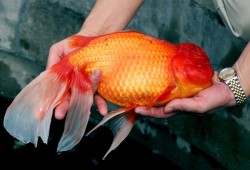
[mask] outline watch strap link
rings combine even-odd
[[[229,80],[225,82],[229,87],[233,93],[237,104],[239,104],[244,103],[247,99],[245,94],[241,86],[237,76],[235,76]]]

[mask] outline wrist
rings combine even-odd
[[[83,35],[92,36],[97,36],[111,33],[116,31],[120,31],[124,29],[124,27],[120,26],[119,28],[119,24],[115,25],[104,25],[106,24],[93,25],[92,22],[88,23],[87,20],[83,25],[79,32],[79,34]]]
[[[233,106],[237,105],[236,100],[234,94],[229,87],[229,86],[222,82],[224,88],[223,92],[224,90],[224,93],[225,97],[226,95],[225,100],[228,101],[227,104],[227,106]]]
[[[238,76],[239,81],[246,96],[249,96],[250,94],[250,90],[245,81],[244,82],[244,77],[242,76],[241,69],[240,69],[238,64],[237,61],[233,67],[236,71]]]
[[[97,32],[93,30],[85,28],[82,28],[79,32],[78,34],[85,36],[90,36],[90,37],[102,35]]]
[[[222,69],[219,74],[219,78],[222,82],[226,84],[233,94],[236,102],[237,104],[241,104],[246,102],[246,96],[241,84],[240,83],[237,72],[234,68],[230,67],[228,67],[223,69]]]

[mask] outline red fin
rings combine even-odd
[[[74,48],[75,48],[87,45],[89,42],[96,38],[97,38],[97,36],[95,37],[91,37],[79,35],[74,35],[68,38],[68,43],[69,47]]]
[[[167,87],[162,94],[154,99],[147,107],[147,109],[151,108],[155,103],[160,102],[166,100],[169,96],[171,92],[176,86],[177,85],[171,85]]]

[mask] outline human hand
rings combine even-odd
[[[189,112],[197,114],[207,113],[211,113],[215,111],[223,108],[228,106],[232,106],[236,105],[236,102],[233,94],[228,87],[228,86],[218,80],[217,75],[216,71],[213,77],[213,85],[208,88],[201,91],[196,95],[190,98],[176,99],[173,100],[168,103],[164,106],[160,107],[153,107],[149,109],[146,107],[136,107],[135,112],[142,115],[147,116],[158,118],[167,118],[175,115],[179,112]]]
[[[54,65],[55,64],[61,61],[63,58],[65,56],[72,51],[74,51],[76,48],[69,47],[68,44],[68,38],[65,39],[51,46],[48,57],[46,69],[48,69]],[[55,118],[60,120],[64,118],[69,108],[69,102],[70,94],[68,93],[64,101],[58,105],[55,109]],[[104,99],[97,94],[94,97],[94,101],[98,108],[100,113],[104,116],[107,112],[107,105]],[[101,70],[97,69],[91,74],[90,79],[92,83],[93,87],[93,91],[94,93],[97,91],[98,85],[101,75]],[[86,32],[84,35],[86,36]]]

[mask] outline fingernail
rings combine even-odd
[[[139,107],[138,107],[134,109],[135,113],[140,113],[142,109]]]
[[[164,111],[166,113],[168,113],[173,112],[173,108],[165,108]]]
[[[96,80],[97,79],[100,77],[100,71],[101,70],[97,69],[93,71],[93,76]]]

